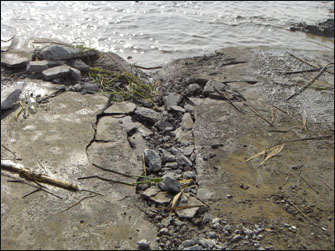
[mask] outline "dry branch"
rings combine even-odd
[[[28,180],[30,180],[36,182],[46,183],[70,190],[77,191],[79,190],[77,185],[73,184],[63,181],[52,178],[46,175],[40,174],[35,173],[19,164],[13,162],[9,160],[1,160],[1,169],[16,173],[17,173],[22,177]]]

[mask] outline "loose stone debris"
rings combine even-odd
[[[2,120],[2,138],[12,153],[5,149],[2,158],[19,154],[26,166],[34,166],[36,159],[45,160],[49,174],[80,182],[80,189],[104,195],[85,197],[46,187],[65,198],[63,208],[51,198],[41,199],[36,192],[27,195],[32,199],[26,203],[11,197],[15,188],[2,174],[2,221],[9,234],[2,238],[2,248],[64,248],[67,244],[79,249],[149,249],[181,250],[270,249],[330,247],[333,242],[333,230],[328,219],[333,210],[329,203],[333,191],[319,183],[307,186],[296,182],[306,175],[310,181],[319,170],[320,161],[311,156],[311,151],[321,158],[322,178],[332,185],[333,169],[326,168],[334,161],[330,156],[333,149],[331,131],[333,127],[331,99],[333,81],[325,72],[322,79],[330,89],[319,92],[309,89],[297,96],[288,104],[282,102],[296,86],[283,90],[284,75],[275,73],[271,66],[291,72],[294,59],[278,50],[268,48],[240,49],[230,48],[207,56],[176,60],[151,76],[130,65],[112,52],[105,54],[91,49],[71,46],[60,41],[33,39],[28,42],[29,48],[2,52],[2,74],[22,67],[24,78],[11,89],[7,88],[7,93],[1,101],[1,109],[8,114]],[[37,114],[22,113],[10,114],[21,100],[20,108],[26,111],[22,102],[27,96],[27,90],[34,93],[42,87],[27,89],[32,80],[42,82],[47,86],[37,98],[38,104]],[[19,237],[19,243],[13,241],[21,225],[9,213],[21,206],[25,215],[18,218],[33,238]],[[286,147],[271,156],[257,155],[285,142]],[[310,117],[303,126],[297,116],[302,108],[302,102]],[[294,165],[302,162],[305,157],[310,167],[302,176]],[[47,238],[48,234],[57,235],[56,239],[40,247],[39,239]],[[318,197],[306,195],[322,189],[324,202]],[[272,123],[268,124],[249,108],[257,106],[257,112]],[[323,53],[322,62],[333,59],[333,53]],[[32,220],[43,224],[42,230],[31,226]],[[328,226],[320,230],[310,224],[321,224]],[[306,105],[301,101],[312,96],[311,103]],[[16,193],[26,189],[21,183]],[[255,159],[263,157],[263,166],[257,166],[261,161]],[[269,77],[267,73],[275,74],[275,79]],[[305,148],[298,149],[303,140]],[[296,64],[305,70],[305,64]],[[311,111],[317,105],[318,113]],[[289,173],[292,177],[283,183]],[[73,237],[63,237],[64,232]],[[28,148],[33,154],[26,154]]]

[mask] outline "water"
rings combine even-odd
[[[193,2],[189,1],[166,2],[140,1],[100,2],[40,1],[5,2],[1,1],[1,33],[2,39],[8,38],[14,34],[23,40],[30,37],[43,37],[58,38],[64,41],[80,43],[104,51],[112,51],[129,60],[129,62],[144,66],[158,66],[177,58],[203,55],[225,47],[234,46],[256,46],[260,45],[312,50],[327,49],[321,45],[333,47],[335,39],[329,39],[308,35],[302,32],[291,32],[286,29],[291,23],[305,22],[309,24],[314,24],[327,18],[334,18],[334,14],[328,10],[334,8],[333,1],[299,1],[295,2],[289,1],[254,2],[238,1]]]

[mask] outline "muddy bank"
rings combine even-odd
[[[36,113],[24,118],[13,112],[1,120],[1,135],[3,145],[10,149],[12,154],[2,146],[2,159],[11,159],[38,172],[44,172],[53,177],[78,184],[80,188],[95,192],[100,195],[88,198],[89,192],[72,192],[45,185],[53,193],[62,199],[40,191],[24,197],[34,189],[24,184],[11,182],[7,172],[2,171],[1,184],[2,229],[9,233],[2,237],[1,248],[25,248],[118,249],[217,249],[332,249],[334,245],[334,157],[334,92],[333,65],[323,67],[334,60],[334,51],[286,51],[274,48],[258,47],[254,48],[228,48],[206,56],[176,60],[151,76],[154,96],[142,101],[125,96],[122,102],[119,97],[107,98],[101,92],[80,94],[67,85],[66,90],[40,104]],[[316,77],[322,70],[322,74],[300,93],[301,88]],[[84,74],[76,84],[84,85],[87,80]],[[124,65],[121,71],[128,71]],[[63,83],[53,83],[55,87]]]

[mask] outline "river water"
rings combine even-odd
[[[15,34],[22,41],[30,37],[42,37],[57,38],[67,42],[83,44],[104,51],[113,51],[133,63],[144,66],[158,66],[177,58],[203,55],[225,47],[236,46],[257,46],[261,45],[291,48],[316,50],[334,46],[334,40],[310,35],[302,32],[291,32],[286,29],[292,23],[304,22],[311,24],[330,18],[334,18],[334,14],[329,10],[335,8],[332,1],[242,1],[193,1],[137,1],[97,1],[93,2],[69,1],[1,1],[1,33],[2,39],[8,38]]]

